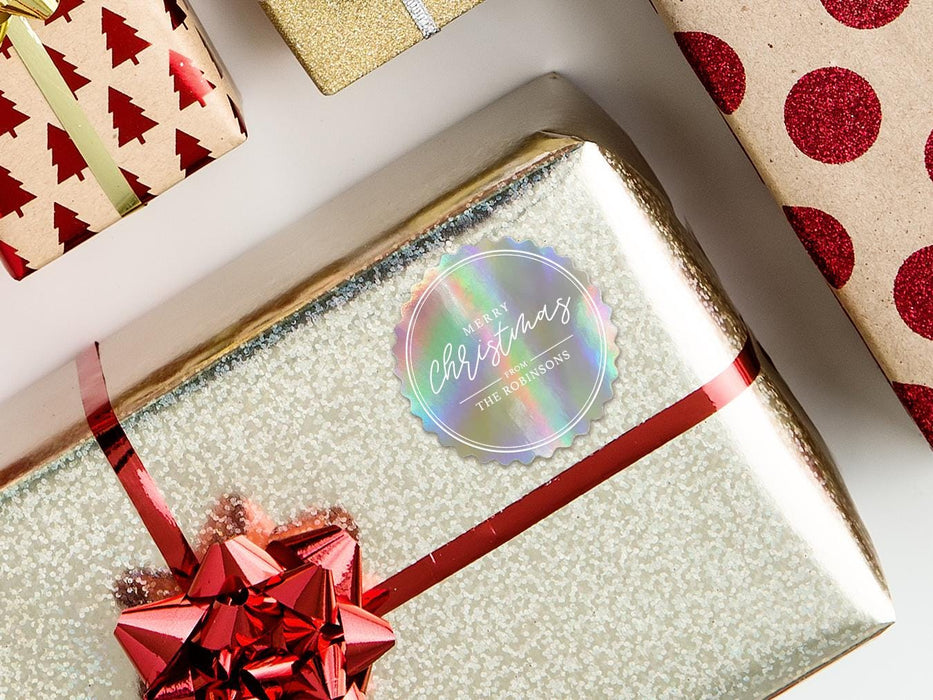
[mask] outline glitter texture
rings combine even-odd
[[[927,440],[933,446],[933,388],[920,385],[895,383],[894,388],[900,400],[917,423]]]
[[[815,160],[830,164],[846,163],[861,157],[871,148],[879,134],[882,118],[881,104],[874,90],[868,81],[853,71],[844,68],[826,67],[808,73],[797,82],[787,97],[784,114],[785,124],[789,136],[800,151]]]
[[[783,207],[785,215],[809,254],[831,286],[840,290],[851,277],[855,262],[854,248],[850,237],[840,222],[829,214],[814,208],[806,207]]]
[[[702,32],[675,32],[675,39],[694,71],[721,111],[727,114],[732,114],[737,110],[743,101],[746,89],[746,74],[741,59],[732,47],[718,37]]]
[[[440,226],[326,295],[124,422],[128,433],[186,531],[195,534],[222,494],[236,492],[263,505],[274,523],[288,523],[308,510],[342,506],[358,524],[369,576],[378,580],[403,568],[704,383],[732,363],[745,341],[745,330],[661,196],[640,176],[593,145],[583,145]],[[371,689],[373,698],[460,697],[471,688],[499,698],[609,697],[618,698],[758,698],[770,695],[886,627],[892,619],[891,605],[866,538],[830,463],[767,366],[754,386],[721,412],[475,564],[391,613],[399,644],[376,668]],[[552,246],[573,261],[601,291],[619,331],[618,380],[603,417],[566,449],[526,466],[483,464],[442,447],[410,412],[394,370],[394,329],[412,289],[442,257],[483,239],[507,237]],[[160,557],[96,445],[88,443],[0,494],[0,639],[7,640],[0,672],[0,697],[138,698],[135,675],[111,634],[118,610],[111,584],[123,571],[160,566]]]
[[[894,289],[894,299],[898,312],[905,323],[916,333],[928,339],[933,339],[933,246],[928,246],[912,254],[901,266],[895,280]]]
[[[424,0],[424,3],[439,26],[444,26],[480,3],[483,0]]]
[[[423,5],[428,12],[418,23],[402,0],[263,0],[262,6],[312,79],[325,94],[333,94],[425,38],[483,0],[434,1],[412,2],[412,6]]]
[[[285,525],[276,525],[260,507],[238,494],[226,494],[220,498],[210,513],[199,534],[196,550],[200,559],[211,546],[241,536],[245,537],[264,550],[271,541],[332,526],[341,528],[354,539],[359,540],[359,530],[351,515],[341,508],[333,507],[302,514]],[[162,600],[182,593],[172,573],[166,568],[153,569],[132,569],[121,574],[114,582],[114,594],[119,607],[123,609]]]
[[[847,26],[859,29],[876,29],[888,24],[896,19],[902,14],[909,4],[911,0],[820,0],[827,11],[836,19]]]

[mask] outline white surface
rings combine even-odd
[[[664,183],[682,217],[689,221],[740,309],[829,443],[879,550],[895,599],[900,622],[884,635],[791,691],[794,700],[929,697],[929,667],[933,646],[933,455],[899,404],[876,365],[676,47],[647,0],[490,0],[426,42],[334,97],[320,96],[253,0],[194,0],[195,6],[244,95],[251,140],[134,216],[19,284],[1,275],[0,402],[72,357],[78,351],[238,255],[409,148],[523,82],[551,69],[562,72],[595,98],[628,130]]]

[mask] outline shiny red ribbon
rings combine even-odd
[[[275,542],[263,549],[241,536],[212,546],[199,562],[118,421],[108,395],[97,345],[85,351],[77,361],[82,398],[89,425],[184,594],[127,610],[120,617],[116,635],[147,685],[147,698],[158,700],[274,700],[291,697],[331,700],[363,698],[372,664],[395,644],[391,628],[381,617],[464,568],[721,410],[751,385],[760,374],[760,362],[750,339],[732,364],[712,380],[496,514],[370,590],[362,593],[359,549],[354,539],[338,528],[326,528]]]
[[[183,594],[126,610],[121,614],[114,634],[146,684],[146,697],[152,700],[275,700],[292,697],[313,700],[363,700],[371,665],[395,644],[390,624],[363,608],[361,556],[357,542],[342,528],[328,527],[276,540],[263,549],[242,535],[210,546],[200,562],[172,515],[163,496],[142,463],[115,415],[106,387],[98,349],[95,345],[77,359],[81,395],[90,428],[163,556]]]

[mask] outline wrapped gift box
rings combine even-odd
[[[367,606],[389,619],[399,643],[373,668],[370,697],[569,697],[767,697],[885,630],[894,616],[873,548],[823,445],[731,306],[702,254],[633,145],[601,110],[558,76],[545,76],[449,130],[99,345],[110,400],[144,463],[185,533],[203,542],[246,533],[285,533],[310,521],[346,526],[360,539]],[[15,639],[0,670],[0,694],[135,697],[135,672],[111,634],[120,608],[179,593],[111,469],[132,462],[108,421],[95,430],[109,458],[91,440],[86,411],[102,424],[87,391],[86,373],[69,364],[0,408],[0,548],[0,631]]]
[[[0,257],[15,278],[22,278],[52,261],[246,140],[237,93],[221,64],[217,61],[195,16],[184,0],[62,0],[46,22],[26,16],[7,17],[9,31],[0,45],[0,226]],[[4,2],[1,11],[17,3]]]
[[[864,338],[901,399],[929,441],[933,442],[933,181],[933,75],[926,46],[933,29],[933,8],[928,0],[896,0],[885,2],[791,0],[778,4],[764,0],[652,0],[675,33],[677,41],[787,215],[791,225]]]
[[[435,34],[444,26],[483,0],[345,0],[338,2],[327,0],[261,0],[264,9],[318,87],[326,94],[333,94],[419,42]]]

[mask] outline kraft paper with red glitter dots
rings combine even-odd
[[[882,119],[881,103],[870,83],[852,70],[836,67],[826,67],[807,73],[792,88],[785,102],[784,119],[789,136],[800,151],[813,159],[830,164],[848,163],[863,155],[873,146],[879,135]]]
[[[731,115],[740,105],[744,97],[746,88],[746,77],[744,67],[736,52],[726,43],[714,36],[701,32],[678,32],[675,37],[681,49],[721,111]]]
[[[826,9],[834,18],[848,26],[859,29],[870,29],[879,28],[897,19],[909,4],[910,0],[821,0]]]
[[[907,259],[900,269],[895,280],[894,293],[895,302],[899,313],[906,324],[917,334],[929,339],[933,340],[933,246],[928,246],[916,252]]]
[[[901,399],[929,441],[933,444],[933,99],[933,77],[928,37],[933,36],[933,0],[652,0],[674,32],[678,45],[775,195],[800,240],[860,330]]]
[[[832,287],[840,289],[847,283],[852,274],[855,262],[853,245],[850,237],[840,222],[825,212],[809,207],[784,207],[785,214],[809,254]]]

